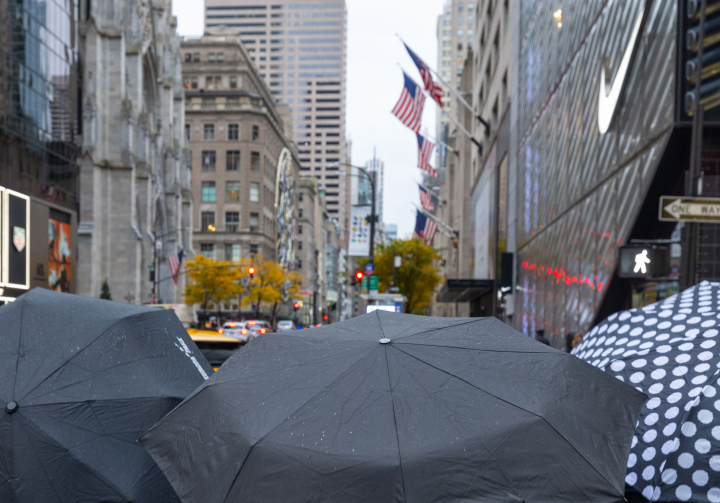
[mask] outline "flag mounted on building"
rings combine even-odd
[[[433,240],[437,227],[436,223],[430,218],[419,211],[417,211],[416,218],[416,224],[414,233],[414,237],[422,239],[428,245],[432,245]]]
[[[434,150],[434,144],[419,134],[417,134],[418,148],[418,167],[422,170],[427,172],[434,177],[439,177],[437,172],[430,164],[430,158]]]
[[[442,100],[443,94],[441,87],[437,85],[433,79],[429,68],[407,45],[403,43],[410,56],[417,67],[421,75],[425,89],[434,101],[441,107],[443,106]]]
[[[435,211],[435,206],[432,201],[432,194],[426,189],[422,185],[418,185],[420,194],[420,200],[422,207],[430,211]]]
[[[404,80],[404,86],[401,95],[392,112],[401,122],[416,133],[420,131],[422,115],[424,106],[425,96],[423,92],[418,85],[403,72]]]
[[[183,257],[183,250],[181,250],[177,255],[173,255],[168,258],[169,266],[171,275],[175,284],[177,285]]]

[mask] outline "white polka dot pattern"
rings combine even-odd
[[[650,306],[614,314],[592,329],[578,347],[573,350],[573,354],[647,394],[649,398],[641,412],[628,461],[626,482],[650,501],[691,501],[720,503],[720,350],[720,283],[703,282],[697,286]]]

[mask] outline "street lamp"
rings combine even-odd
[[[375,176],[373,176],[363,167],[357,166],[347,163],[334,162],[327,165],[328,168],[339,167],[341,164],[353,168],[358,169],[369,181],[371,189],[371,204],[370,227],[370,257],[369,262],[374,264],[374,249],[375,229],[375,225],[377,218],[375,211],[376,199]],[[345,173],[339,173],[344,176],[348,174]],[[350,176],[359,176],[351,174]],[[373,173],[377,173],[374,170]]]

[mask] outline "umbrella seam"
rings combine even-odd
[[[475,319],[470,321],[447,326],[443,327],[437,327],[429,329],[424,331],[411,334],[407,335],[403,337],[396,337],[392,340],[401,340],[406,338],[424,334],[426,333],[438,331],[438,330],[452,328],[468,324],[475,323],[483,322],[493,319],[490,317],[481,318]]]
[[[420,362],[461,381],[480,391],[489,395],[511,406],[535,416],[543,421],[573,448],[578,455],[597,473],[607,482],[609,486],[614,488],[613,484],[588,460],[587,460],[583,454],[579,452],[577,448],[551,424],[547,420],[546,418],[534,412],[512,403],[499,397],[492,393],[477,386],[462,378],[422,360],[411,354],[410,354],[395,346],[396,349]]]
[[[391,401],[393,412],[393,417],[395,429],[399,460],[403,491],[403,497],[406,502],[407,500],[405,484],[403,463],[398,432],[395,408],[394,396],[393,395],[392,383],[389,370],[389,364],[387,354],[387,347],[385,347],[385,353],[386,367],[388,378],[389,389]]]
[[[427,347],[437,347],[453,349],[459,349],[473,351],[488,352],[505,353],[528,354],[551,354],[558,351],[550,351],[546,350],[540,351],[524,351],[502,350],[498,350],[478,348],[473,348],[458,346],[452,346],[436,344],[423,344],[416,342],[399,342],[394,345],[400,344],[415,345]],[[559,352],[564,355],[569,353]],[[392,341],[394,342],[398,340],[397,339]]]
[[[22,303],[21,307],[20,324],[20,331],[18,339],[18,347],[16,357],[16,366],[14,378],[13,391],[13,395],[11,400],[14,400],[16,396],[17,376],[18,376],[19,362],[20,350],[22,346],[22,338],[24,323],[24,317],[25,303]]]
[[[235,485],[250,455],[258,444],[288,421],[292,416],[296,414],[304,408],[321,393],[327,390],[334,383],[339,379],[343,377],[373,352],[376,348],[373,349],[357,361],[324,387],[321,391],[309,398],[308,401],[303,404],[279,423],[252,444],[241,464],[240,467],[223,500],[226,501]],[[178,408],[176,407],[173,411],[164,417],[161,421],[154,425],[148,433],[153,430],[170,417],[170,415]],[[143,437],[148,434],[146,433]]]
[[[142,317],[149,314],[153,314],[155,313],[144,312],[139,313],[124,317],[117,320],[113,323],[105,330],[76,353],[75,353],[68,359],[44,378],[21,398],[15,401],[18,402],[26,398],[41,385],[50,378],[62,369],[76,357],[99,340],[118,324],[122,321],[137,317]],[[18,363],[19,361],[19,354],[18,356]],[[16,379],[17,377],[17,370],[16,372]]]
[[[102,482],[106,484],[109,488],[113,490],[121,497],[123,501],[127,502],[128,500],[124,493],[113,483],[108,480],[102,475],[94,469],[78,458],[66,447],[62,444],[58,443],[56,439],[48,435],[34,423],[31,419],[24,415],[22,417],[38,432],[44,437],[51,440],[72,458],[94,475]],[[43,471],[47,476],[44,465],[41,464]],[[33,442],[29,443],[34,446]],[[51,480],[49,476],[47,480]]]

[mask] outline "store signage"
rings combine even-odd
[[[659,208],[659,220],[676,222],[680,221],[695,222],[720,223],[720,198],[679,197],[675,196],[661,196]]]
[[[29,243],[30,229],[30,200],[28,196],[0,186],[0,286],[9,289],[16,289],[25,290],[29,289],[30,271]]]
[[[18,252],[22,252],[24,250],[26,243],[26,232],[25,228],[14,226],[13,229],[13,243],[15,247]]]

